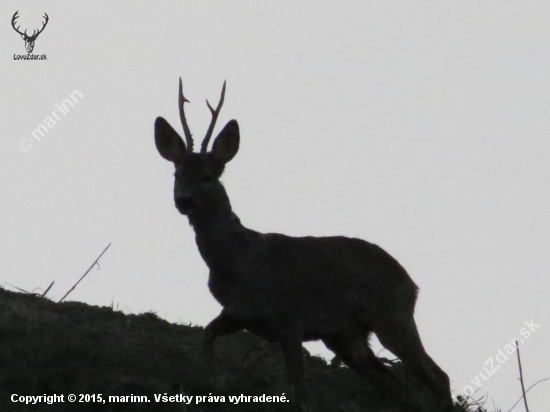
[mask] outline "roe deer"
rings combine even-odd
[[[216,110],[206,101],[213,117],[198,154],[193,152],[193,140],[184,113],[184,98],[180,77],[179,90],[179,110],[186,143],[164,118],[158,117],[155,122],[155,144],[161,156],[175,164],[174,200],[177,210],[187,217],[195,232],[198,249],[210,271],[208,284],[211,292],[223,307],[222,313],[205,327],[204,348],[209,362],[213,361],[216,337],[245,329],[265,339],[278,342],[284,357],[298,410],[308,410],[304,373],[302,341],[320,340],[352,369],[380,391],[383,396],[402,402],[405,393],[403,384],[374,354],[368,344],[368,336],[374,332],[382,344],[402,360],[411,372],[426,384],[436,398],[441,410],[450,410],[452,406],[449,379],[424,350],[413,317],[418,288],[401,265],[379,246],[356,238],[338,237],[293,237],[275,233],[264,234],[245,228],[232,210],[228,195],[219,180],[226,164],[238,153],[240,137],[237,120],[230,120],[217,137],[210,152],[207,147],[225,97],[225,81]]]

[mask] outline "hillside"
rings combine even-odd
[[[42,297],[12,292],[0,288],[0,411],[222,411],[291,411],[291,404],[287,402],[271,402],[259,403],[230,401],[229,396],[290,396],[290,391],[278,345],[269,344],[248,333],[243,332],[221,338],[216,343],[217,370],[214,374],[207,370],[201,351],[202,327],[171,324],[151,313],[136,315],[126,315],[109,307],[98,307],[76,302],[55,303]],[[316,412],[370,412],[386,410],[380,406],[376,393],[348,368],[328,365],[323,359],[307,355],[306,373],[312,409]],[[64,402],[51,403],[41,402],[31,405],[11,402],[12,394],[28,396],[63,395]],[[418,403],[425,405],[421,411],[434,412],[424,388],[411,384],[410,392]],[[68,394],[102,394],[101,402],[91,402],[67,402]],[[155,402],[155,395],[178,396],[193,396],[191,402]],[[149,402],[135,402],[137,396],[146,396]],[[398,362],[392,367],[401,375],[401,366]],[[197,404],[197,396],[206,396]]]

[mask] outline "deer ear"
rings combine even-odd
[[[240,139],[239,127],[236,120],[230,120],[218,135],[213,143],[212,152],[214,158],[224,164],[230,161],[236,154],[238,152]]]
[[[157,117],[155,124],[155,143],[158,151],[162,157],[174,163],[182,161],[186,154],[186,146],[179,134],[175,131],[165,119],[161,117]]]

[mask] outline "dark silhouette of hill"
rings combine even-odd
[[[209,371],[202,355],[202,327],[171,324],[152,313],[126,315],[109,307],[98,307],[76,302],[55,303],[39,296],[11,292],[0,288],[0,411],[61,411],[205,411],[252,411],[257,412],[292,411],[292,402],[240,402],[230,401],[229,396],[274,396],[290,398],[290,387],[287,382],[283,359],[277,345],[268,343],[247,332],[221,337],[216,344],[216,371]],[[323,359],[306,354],[306,376],[312,410],[316,412],[376,412],[392,410],[381,403],[377,393],[348,368],[328,365]],[[409,382],[411,400],[422,407],[411,407],[411,411],[435,412],[428,390],[414,382]],[[63,395],[64,402],[28,404],[11,402],[14,394],[21,396]],[[155,402],[155,396],[193,396],[191,402]],[[402,380],[406,379],[401,362],[390,367]],[[135,402],[136,398],[123,399],[123,396],[146,397],[150,402]],[[78,402],[79,394],[89,394],[88,402]],[[69,394],[77,394],[77,402],[71,403],[67,398]],[[114,402],[113,396],[131,402]],[[202,403],[196,403],[197,396],[205,396]],[[97,394],[101,394],[102,402],[97,402]],[[96,402],[92,402],[91,395],[96,395]]]

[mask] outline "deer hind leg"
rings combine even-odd
[[[347,330],[322,338],[322,340],[326,347],[335,353],[337,357],[343,361],[348,367],[361,376],[372,386],[377,389],[384,399],[393,402],[400,402],[404,392],[403,384],[376,356],[368,344],[367,339],[368,335],[365,331],[357,330]]]
[[[222,311],[220,315],[213,320],[205,327],[203,341],[203,348],[208,367],[213,370],[214,364],[214,343],[217,338],[224,335],[237,332],[243,329],[242,326],[223,311]]]
[[[448,375],[438,366],[426,352],[423,346],[414,320],[412,317],[407,316],[394,321],[385,320],[382,324],[375,328],[375,333],[382,344],[389,350],[402,360],[410,372],[427,385],[438,401],[441,408],[445,411],[452,410],[452,402]]]
[[[285,361],[290,383],[292,385],[293,393],[293,401],[296,406],[296,410],[302,412],[307,412],[310,410],[308,406],[307,392],[304,377],[304,359],[302,341],[299,334],[294,334],[290,331],[285,331],[278,336],[277,340],[280,346]]]

